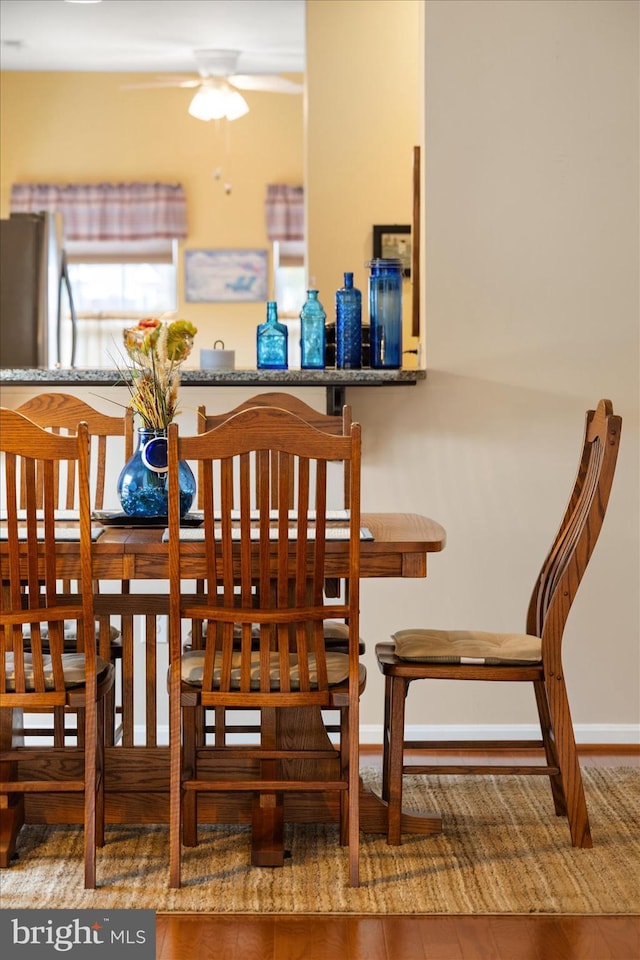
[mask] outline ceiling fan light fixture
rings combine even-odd
[[[249,107],[243,96],[238,91],[231,91],[231,94],[228,100],[227,107],[227,111],[226,115],[228,120],[234,120],[246,115],[249,111]]]
[[[203,84],[192,99],[187,112],[197,119],[207,121],[225,118],[229,120],[237,119],[250,111],[248,105],[240,93],[231,89],[224,81]]]

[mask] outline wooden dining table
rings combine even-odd
[[[128,721],[118,742],[106,747],[106,823],[111,824],[168,824],[169,804],[169,747],[157,741],[157,703],[167,692],[158,669],[157,618],[168,614],[168,547],[161,528],[105,525],[94,545],[95,580],[105,586],[96,595],[96,614],[143,617],[146,623],[144,667],[145,672],[143,713],[146,731],[144,743],[135,743],[132,721]],[[373,537],[361,541],[361,578],[426,578],[428,554],[443,551],[447,535],[442,525],[425,516],[409,513],[362,513],[361,524]],[[251,862],[261,867],[283,864],[285,856],[282,822],[273,816],[267,801],[264,807],[248,794],[204,794],[198,802],[199,823],[251,824]],[[82,797],[54,792],[25,796],[25,804],[7,804],[0,809],[0,865],[7,866],[15,850],[15,840],[23,822],[72,824],[82,822]],[[283,745],[325,748],[330,738],[321,709],[280,710],[279,741]],[[338,798],[329,792],[322,794],[286,794],[283,800],[285,822],[339,822]],[[360,821],[363,832],[387,833],[386,803],[363,785],[360,794]],[[348,572],[348,552],[345,540],[335,539],[327,544],[327,584],[336,583]],[[131,630],[123,633],[123,709],[133,706],[135,662]],[[70,761],[68,748],[63,759],[53,750],[23,764],[24,777],[46,765],[48,777],[55,781],[57,765],[82,764],[81,750]],[[441,815],[426,811],[419,814],[403,814],[402,832],[428,835],[442,831]],[[204,540],[185,541],[181,548],[182,560],[194,580],[205,575]],[[78,572],[79,542],[71,540],[59,543],[60,578],[73,578]],[[0,568],[3,577],[7,562],[7,543],[0,541]],[[19,742],[21,717],[14,717],[14,742]],[[313,779],[320,779],[327,772],[318,767]],[[102,653],[108,655],[108,637]],[[335,762],[322,760],[319,765]]]

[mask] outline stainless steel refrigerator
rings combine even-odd
[[[47,367],[73,367],[75,362],[76,318],[63,243],[63,221],[60,213],[23,213],[0,220],[0,368]]]

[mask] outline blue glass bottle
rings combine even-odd
[[[325,328],[326,314],[322,305],[318,299],[318,290],[307,290],[307,299],[300,313],[301,327],[301,369],[324,369],[325,364],[326,332]]]
[[[375,259],[366,264],[370,268],[369,287],[370,340],[370,363],[372,368],[385,369],[400,368],[402,364],[402,262],[398,259]]]
[[[288,329],[285,324],[279,322],[277,316],[277,303],[270,300],[267,304],[267,318],[265,323],[259,325],[257,329],[257,369],[288,370]]]
[[[336,292],[336,368],[341,369],[360,369],[362,364],[362,328],[361,305],[361,291],[353,287],[353,272],[344,272],[344,286]]]

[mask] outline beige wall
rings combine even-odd
[[[423,259],[428,377],[416,386],[350,389],[347,396],[364,431],[364,509],[412,511],[434,516],[448,528],[448,547],[430,560],[427,580],[364,582],[362,623],[369,677],[362,707],[362,740],[377,739],[382,716],[382,686],[372,649],[395,629],[416,624],[521,630],[535,574],[564,508],[575,471],[585,409],[607,395],[625,419],[619,465],[604,530],[567,629],[566,670],[578,736],[584,741],[636,740],[639,717],[638,308],[638,4],[621,0],[461,0],[426,3],[426,32],[399,33],[402,18],[419,24],[423,3],[376,0],[312,0],[308,5],[309,71],[308,201],[310,267],[321,289],[334,289],[343,269],[353,269],[364,288],[363,262],[370,254],[370,225],[409,217],[411,148],[425,125],[426,252]],[[408,718],[415,725],[529,724],[534,718],[533,702],[522,693],[433,684],[409,697]],[[158,174],[187,177],[196,151],[184,141],[186,128],[156,119],[157,143],[166,142],[172,166],[160,149]],[[418,39],[426,57],[426,98],[410,87],[419,73]],[[24,114],[21,123],[31,165],[39,161]],[[2,170],[2,198],[17,166]],[[197,242],[216,243],[214,234],[199,233]],[[132,150],[131,175],[143,175]],[[113,160],[112,176],[127,173]],[[276,140],[265,153],[279,155]]]
[[[638,263],[638,4],[617,0],[427,0],[424,37],[426,101],[422,117],[407,117],[397,86],[390,106],[377,80],[396,81],[411,58],[413,34],[403,38],[406,55],[397,51],[391,22],[403,4],[368,3],[367,16],[389,18],[378,44],[353,16],[365,3],[309,2],[309,169],[309,243],[313,269],[325,284],[343,262],[366,254],[353,235],[351,248],[336,256],[332,239],[359,218],[392,216],[408,198],[403,160],[422,118],[425,126],[426,253],[424,259],[427,381],[410,388],[357,389],[348,393],[355,417],[364,425],[364,508],[415,511],[435,517],[448,528],[447,550],[430,560],[428,580],[364,583],[362,627],[368,646],[369,681],[363,711],[364,725],[381,723],[382,687],[372,648],[396,629],[417,624],[521,631],[534,578],[564,509],[576,467],[585,410],[606,395],[625,419],[619,464],[606,523],[567,629],[566,672],[578,736],[584,741],[638,739],[639,701]],[[521,691],[435,683],[409,695],[408,722],[415,724],[529,724],[535,719],[532,699]],[[364,135],[372,117],[370,92],[381,99],[374,149]],[[396,120],[408,138],[393,162],[387,153],[397,145]],[[324,73],[321,69],[316,37],[324,44]],[[334,37],[343,55],[329,59]],[[347,119],[352,118],[355,144],[348,133]],[[314,166],[313,145],[322,151]]]
[[[193,90],[165,88],[123,91],[124,84],[156,80],[156,75],[132,74],[3,72],[0,87],[0,206],[3,217],[7,216],[11,183],[23,181],[77,182],[152,180],[183,182],[188,202],[188,239],[180,246],[179,315],[194,322],[199,331],[196,346],[211,346],[218,337],[237,352],[237,366],[255,367],[255,327],[265,319],[265,303],[184,303],[183,294],[182,248],[268,248],[264,209],[267,182],[303,183],[303,96],[247,92],[250,114],[230,124],[195,120],[186,112]],[[224,182],[232,183],[231,194],[225,194]],[[213,177],[217,167],[222,171],[220,179]]]

